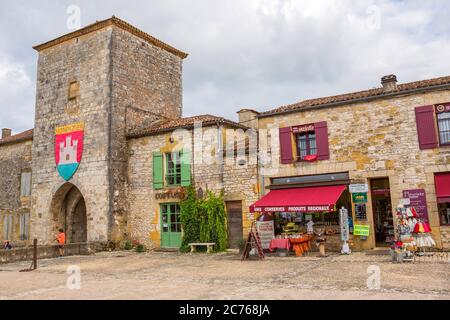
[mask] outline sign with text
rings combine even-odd
[[[274,231],[274,222],[273,220],[271,221],[256,221],[257,229],[261,241],[261,245],[264,250],[268,250],[270,248],[270,244],[272,240],[275,236]]]
[[[366,237],[370,235],[370,226],[368,225],[354,225],[354,230],[353,234],[356,236],[364,236]]]
[[[368,184],[350,184],[349,187],[349,191],[352,193],[367,193],[369,191],[368,186]]]
[[[341,240],[344,241],[349,241],[349,223],[348,210],[344,208],[341,208],[339,212],[340,214],[340,220],[341,236]]]
[[[366,221],[367,219],[367,209],[366,204],[355,204],[355,216],[356,220],[362,221]]]
[[[368,198],[367,193],[352,193],[352,197],[353,203],[366,203],[368,202]]]
[[[436,110],[437,114],[438,113],[450,112],[450,103],[445,103],[447,104],[440,104],[435,106]]]
[[[405,205],[405,207],[414,207],[418,215],[418,219],[420,219],[424,222],[428,223],[429,222],[428,211],[427,206],[426,193],[424,189],[417,189],[413,190],[404,190],[403,193],[403,198],[405,199],[409,199],[409,205]]]

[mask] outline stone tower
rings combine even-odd
[[[131,128],[163,120],[180,118],[182,114],[182,61],[188,55],[141,31],[116,17],[112,17],[35,47],[39,54],[38,63],[36,105],[32,171],[33,175],[32,191],[31,236],[39,239],[41,243],[52,243],[58,228],[64,228],[70,242],[119,240],[126,232],[126,211],[127,207],[125,167],[127,159],[126,132]],[[81,160],[75,174],[67,181],[58,174],[55,158],[56,129],[64,126],[82,128],[84,136]]]

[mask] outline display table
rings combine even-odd
[[[293,248],[294,252],[295,252],[297,257],[302,257],[305,252],[309,252],[311,248],[311,236],[304,236],[300,238],[290,238],[289,241]]]
[[[272,253],[275,249],[285,249],[289,251],[290,249],[290,243],[289,239],[272,239],[269,248]]]

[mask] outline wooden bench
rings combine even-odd
[[[213,247],[217,244],[213,243],[190,243],[189,245],[191,248],[191,253],[195,253],[197,247],[207,247],[207,253],[212,253],[213,251]]]

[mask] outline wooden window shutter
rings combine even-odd
[[[163,154],[159,152],[155,152],[154,154],[153,152],[153,186],[154,190],[163,189],[164,185],[164,181],[163,162]]]
[[[327,122],[320,122],[314,124],[316,137],[317,148],[317,152],[318,160],[329,160],[330,158],[329,146],[328,135],[328,131]]]
[[[419,146],[421,150],[432,149],[438,147],[438,139],[436,131],[436,127],[435,112],[434,106],[430,105],[430,106],[417,107],[415,110],[416,116],[416,122],[419,142]]]
[[[181,186],[186,187],[191,185],[191,152],[188,150],[182,150],[181,153]]]
[[[293,135],[292,131],[292,127],[289,127],[285,128],[281,128],[280,131],[280,149],[281,163],[284,164],[289,164],[293,163],[294,160],[292,144],[292,139]]]

